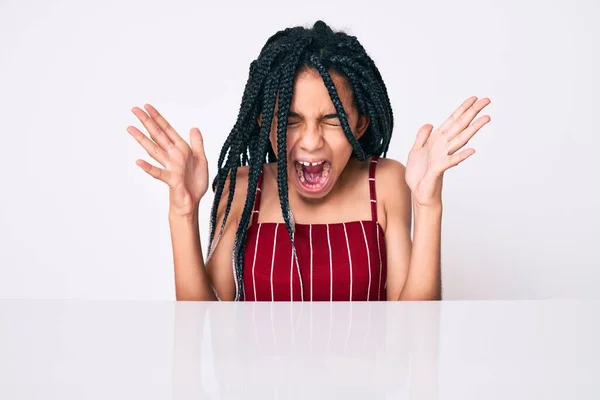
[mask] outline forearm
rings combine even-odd
[[[176,298],[178,300],[194,300],[198,301],[217,300],[213,290],[211,282],[206,270],[202,252],[199,229],[198,215],[195,213],[191,216],[185,216],[169,215],[169,221],[172,244],[174,267]]]
[[[414,229],[413,240],[408,277],[400,295],[400,300],[441,300],[441,264],[440,266],[442,206],[441,203],[436,206],[421,207],[415,204],[413,207],[414,215]]]

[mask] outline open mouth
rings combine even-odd
[[[325,160],[319,161],[295,161],[294,163],[296,174],[301,186],[305,189],[309,191],[315,192],[319,191],[325,187],[327,183],[331,166],[329,162]]]

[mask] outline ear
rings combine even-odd
[[[367,115],[361,114],[358,119],[357,126],[355,132],[355,137],[358,141],[362,136],[366,131],[368,127],[370,122],[370,118]]]

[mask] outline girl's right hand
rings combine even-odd
[[[129,126],[127,130],[141,145],[154,160],[161,164],[164,168],[154,166],[143,160],[137,160],[136,164],[151,176],[166,183],[170,189],[170,215],[180,217],[191,217],[197,213],[200,201],[208,189],[208,163],[205,155],[202,136],[198,128],[192,128],[190,132],[191,148],[156,109],[147,103],[144,107],[146,112],[136,106],[131,110],[148,131],[151,139],[135,127]]]

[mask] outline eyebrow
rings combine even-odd
[[[334,119],[339,119],[339,115],[336,113],[330,113],[332,114],[327,114],[322,117],[323,120]],[[290,111],[288,115],[289,118],[298,118],[302,119],[303,117],[299,114],[293,111]]]

